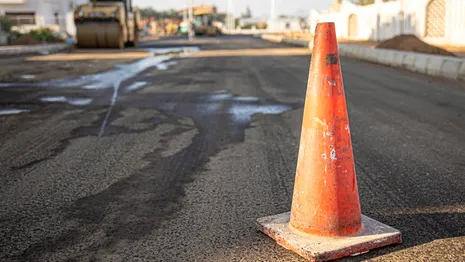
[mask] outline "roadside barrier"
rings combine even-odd
[[[414,72],[416,72],[431,76],[454,80],[465,81],[465,58],[444,56],[440,55],[425,54],[413,52],[392,50],[387,49],[359,46],[355,44],[347,44],[341,43],[339,46],[339,53],[344,56],[398,68],[402,68]],[[283,43],[305,47],[313,48],[313,41],[302,40],[285,38],[281,36],[272,36],[265,34],[261,35],[262,39],[278,43]]]

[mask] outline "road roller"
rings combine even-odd
[[[215,24],[217,21],[217,12],[216,7],[212,6],[202,6],[194,8],[194,20],[195,18],[194,27],[194,31],[196,35],[202,35],[215,36],[219,34],[220,32],[219,28]]]
[[[76,27],[77,47],[82,48],[117,48],[121,49],[127,46],[136,46],[138,41],[139,35],[138,23],[140,19],[140,11],[132,7],[132,0],[91,0],[89,3],[78,6],[74,13],[74,18]]]

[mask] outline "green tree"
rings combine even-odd
[[[179,14],[175,9],[171,9],[164,11],[157,11],[150,7],[146,8],[141,8],[140,11],[142,19],[150,18],[163,19],[167,18],[176,19],[174,18],[180,19],[182,18],[182,14]]]
[[[252,18],[252,12],[249,6],[247,6],[246,11],[246,13],[241,15],[242,18]]]
[[[12,24],[6,17],[0,16],[0,27],[6,32],[10,32],[11,30]]]

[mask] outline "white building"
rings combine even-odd
[[[23,32],[28,30],[46,27],[56,31],[63,31],[75,35],[75,28],[73,15],[73,11],[76,6],[88,2],[88,0],[0,0],[0,15],[9,18],[14,24],[16,29]]]
[[[300,20],[300,18],[291,17],[289,18],[279,18],[269,19],[267,23],[268,25],[268,30],[272,32],[285,32],[296,31],[300,31],[302,30]]]
[[[381,41],[402,34],[413,34],[427,42],[434,44],[440,44],[460,46],[465,46],[465,0],[375,0],[373,4],[364,6],[356,5],[347,0],[336,0],[329,10],[325,12],[318,12],[313,9],[310,13],[309,21],[313,32],[318,22],[335,22],[337,30],[338,37],[346,39],[371,40]]]

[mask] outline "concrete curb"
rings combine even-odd
[[[465,81],[465,59],[463,58],[450,57],[438,55],[433,55],[411,52],[372,48],[343,43],[339,45],[339,51],[340,55],[376,63],[404,69],[414,72],[422,73],[427,75],[449,79]],[[271,41],[269,38],[280,41],[272,41],[278,43],[285,43],[312,48],[312,43],[308,41],[293,39],[289,39],[274,35],[261,35],[263,39]]]
[[[67,44],[63,44],[54,44],[32,45],[9,46],[0,47],[0,57],[15,56],[41,54],[55,53],[71,49],[73,45]]]
[[[283,41],[285,43],[294,45],[298,46],[302,46],[307,47],[309,46],[309,42],[308,40],[292,39],[284,38]]]
[[[274,35],[262,35],[261,38],[268,41],[276,43],[282,43],[284,38],[282,36]]]
[[[459,71],[458,76],[459,74],[459,80],[465,81],[465,63],[462,63],[460,68]]]
[[[456,80],[465,80],[465,59],[461,58],[424,54],[411,52],[363,47],[345,44],[340,44],[339,47],[340,55],[368,61],[390,66],[398,68],[402,68],[411,71],[421,73],[432,76]]]

